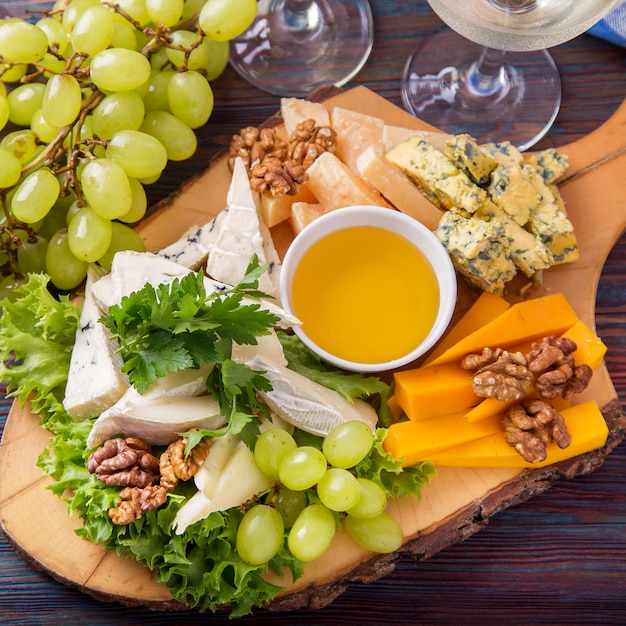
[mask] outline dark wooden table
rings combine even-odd
[[[493,517],[487,529],[423,562],[402,559],[393,573],[370,585],[355,583],[326,609],[293,613],[263,613],[239,620],[240,624],[432,624],[626,624],[626,442],[612,453],[601,468],[589,476],[561,482],[547,492]],[[106,624],[135,625],[228,623],[227,617],[196,613],[159,614],[143,609],[101,603],[27,566],[4,540],[0,537],[0,624]],[[560,146],[588,134],[609,118],[626,96],[626,50],[585,35],[552,50],[563,77],[563,106],[553,128],[537,147]],[[375,21],[375,45],[368,63],[352,84],[363,84],[400,106],[400,79],[406,56],[422,38],[442,26],[423,0],[371,0]],[[150,187],[150,199],[154,204],[204,168],[209,159],[228,144],[231,134],[247,124],[258,124],[277,110],[279,99],[253,89],[229,69],[215,84],[216,109],[208,125],[199,132],[200,146],[193,160],[169,168],[161,180]],[[597,294],[596,317],[598,333],[608,345],[607,364],[622,403],[626,406],[626,236],[622,236],[607,260]],[[0,399],[0,430],[4,424],[10,402]]]

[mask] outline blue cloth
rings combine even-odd
[[[626,1],[623,0],[616,5],[602,20],[589,29],[589,33],[595,36],[606,40],[610,42],[626,48]]]

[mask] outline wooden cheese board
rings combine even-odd
[[[0,528],[20,555],[34,567],[99,599],[160,610],[184,609],[148,569],[135,562],[82,539],[74,533],[81,520],[68,515],[65,503],[45,488],[51,483],[36,465],[37,458],[47,444],[50,434],[40,427],[38,418],[15,403],[9,413],[0,448]],[[626,432],[626,421],[607,369],[603,364],[595,373],[591,385],[578,399],[596,399],[611,430],[605,448],[545,468],[532,470],[439,468],[436,478],[423,489],[421,501],[405,498],[393,502],[391,513],[401,522],[406,540],[401,552],[422,560],[482,529],[494,514],[548,489],[555,481],[591,472],[602,464],[606,455],[622,440]],[[582,320],[594,329],[596,290],[604,261],[626,224],[626,102],[605,125],[585,138],[558,149],[569,157],[570,167],[560,187],[579,240],[581,255],[576,263],[558,266],[545,273],[543,286],[533,288],[528,296],[538,296],[557,291],[564,292]],[[344,591],[351,580],[371,582],[392,571],[400,553],[373,556],[340,533],[327,554],[306,566],[304,576],[297,581],[274,579],[288,589],[268,607],[277,610],[323,607]],[[224,207],[230,176],[225,157],[212,162],[209,168],[155,208],[139,229],[149,249],[158,250],[176,239],[189,227],[203,224]],[[389,124],[425,129],[430,127],[362,86],[323,99],[328,109],[338,106],[379,116]],[[287,222],[272,229],[279,254],[283,255],[293,237]],[[475,297],[461,282],[456,318],[468,308]],[[513,289],[508,299],[519,299]]]

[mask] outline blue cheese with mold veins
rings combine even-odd
[[[490,154],[499,165],[507,166],[520,165],[523,163],[524,158],[521,152],[509,141],[505,141],[501,142],[493,142],[481,144],[481,148]]]
[[[475,216],[465,217],[450,210],[442,216],[435,234],[447,250],[456,269],[470,283],[484,290],[500,295],[504,293],[506,285],[518,272],[506,246],[503,228],[495,222],[481,219]]]
[[[518,224],[523,226],[527,223],[530,213],[539,204],[541,197],[526,175],[523,169],[516,165],[499,166],[491,175],[491,180],[487,189],[492,200],[496,204]]]
[[[480,208],[486,199],[487,195],[485,191],[473,183],[466,174],[461,171],[442,153],[418,136],[414,136],[399,144],[386,153],[385,157],[397,166],[423,190],[426,196],[442,208],[448,209],[459,208],[471,214]]]
[[[468,134],[459,134],[445,144],[444,154],[461,170],[464,171],[475,184],[482,186],[489,183],[491,174],[498,165],[498,163],[490,153],[485,150]]]
[[[554,149],[547,149],[543,151],[532,155],[526,158],[525,163],[534,167],[538,172],[546,183],[550,184],[562,177],[566,172],[569,166],[567,156]]]

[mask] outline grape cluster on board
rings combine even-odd
[[[207,123],[213,108],[212,82],[227,66],[230,41],[253,23],[257,0],[58,0],[49,10],[29,13],[26,19],[10,18],[0,20],[0,198],[0,297],[9,296],[27,272],[47,272],[56,288],[68,291],[83,283],[89,263],[98,262],[107,269],[116,250],[143,249],[143,243],[130,225],[142,219],[148,205],[144,186],[157,180],[168,162],[190,158],[198,148],[195,130]]]
[[[268,562],[277,554],[283,545],[286,530],[286,544],[289,551],[301,561],[308,562],[319,558],[330,546],[338,527],[343,526],[350,537],[368,550],[383,553],[396,551],[403,544],[403,532],[397,521],[386,512],[387,496],[382,488],[372,480],[357,476],[354,467],[369,454],[374,442],[372,431],[365,423],[353,420],[341,424],[332,429],[323,441],[321,449],[310,445],[299,445],[288,431],[274,428],[264,431],[257,439],[254,450],[255,464],[265,476],[277,483],[265,502],[253,504],[245,513],[238,528],[235,544],[240,557],[249,564],[258,565]]]

